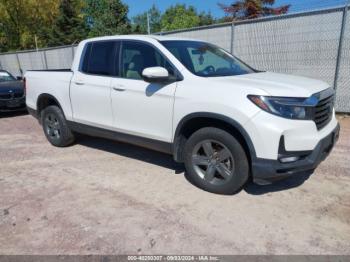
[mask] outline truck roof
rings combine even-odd
[[[120,39],[145,40],[149,40],[151,39],[161,41],[169,41],[173,40],[173,41],[177,40],[188,41],[199,41],[195,39],[169,36],[153,35],[115,35],[113,36],[108,36],[92,38],[83,41],[86,42],[102,40],[115,40]]]

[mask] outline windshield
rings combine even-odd
[[[0,71],[0,82],[10,81],[14,81],[16,80],[12,75],[5,71]]]
[[[196,41],[190,41],[172,40],[170,41],[162,41],[161,43],[191,72],[196,75],[204,77],[233,76],[258,72],[253,69],[224,50],[214,45],[208,43]]]

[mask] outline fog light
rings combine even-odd
[[[280,162],[285,163],[294,162],[300,159],[300,157],[296,156],[292,156],[294,157],[286,157],[280,158]]]

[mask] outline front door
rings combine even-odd
[[[142,72],[144,68],[158,66],[166,67],[170,74],[174,74],[174,69],[156,48],[144,42],[136,41],[123,41],[119,61],[119,78],[113,79],[111,84],[112,88],[111,92],[112,106],[114,117],[114,127],[121,132],[144,137],[161,141],[170,142],[172,138],[172,124],[174,97],[177,83],[173,82],[168,84],[152,84],[145,82],[142,78]]]

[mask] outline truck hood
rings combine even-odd
[[[309,78],[305,77],[283,74],[268,72],[262,72],[258,73],[255,73],[229,77],[222,77],[221,80],[222,81],[232,84],[238,85],[242,87],[247,86],[262,90],[271,96],[299,97],[308,97],[314,94],[326,89],[330,87],[328,84],[322,81]]]

